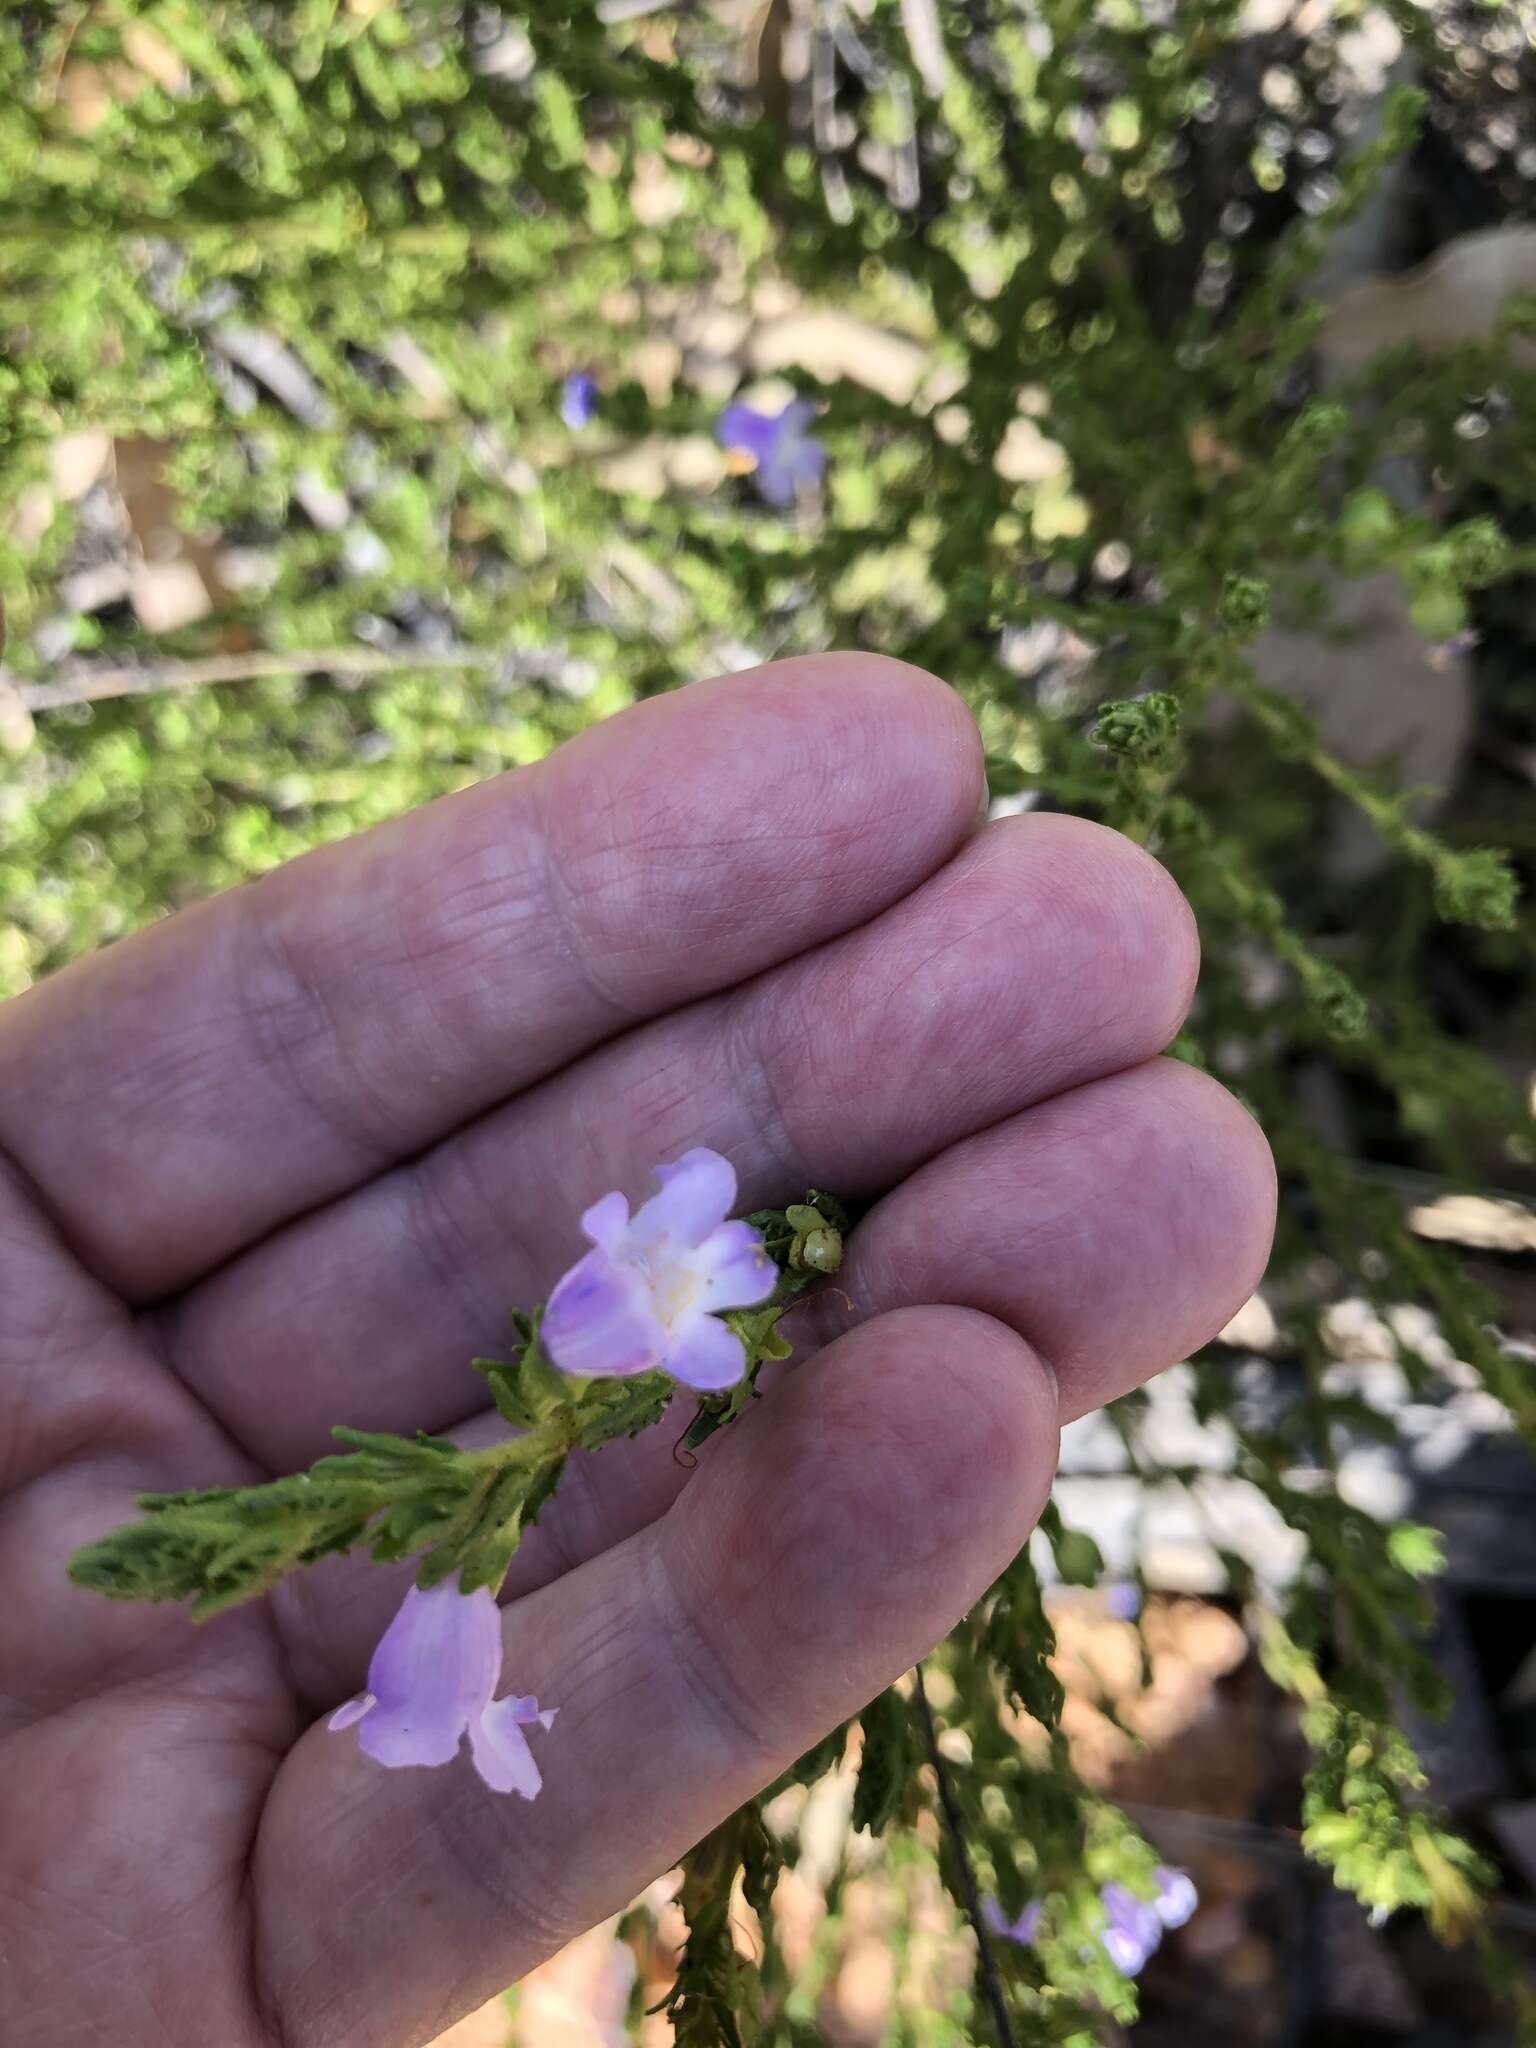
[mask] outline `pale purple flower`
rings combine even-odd
[[[1138,1898],[1123,1885],[1112,1882],[1103,1886],[1100,1896],[1106,1913],[1106,1925],[1102,1938],[1104,1948],[1111,1962],[1126,1976],[1136,1976],[1158,1947],[1163,1936],[1163,1923],[1154,1905]]]
[[[702,1392],[720,1390],[738,1382],[747,1366],[742,1342],[716,1312],[760,1305],[772,1294],[779,1274],[758,1233],[742,1222],[726,1221],[736,1200],[736,1174],[729,1161],[704,1147],[654,1170],[662,1188],[632,1216],[623,1193],[608,1193],[584,1213],[580,1225],[594,1248],[564,1275],[549,1298],[540,1332],[551,1359],[562,1371],[579,1376],[628,1375],[659,1368]]]
[[[555,1717],[556,1709],[540,1710],[533,1696],[492,1699],[502,1670],[501,1614],[494,1596],[485,1586],[466,1596],[451,1578],[424,1592],[413,1586],[372,1654],[365,1693],[343,1705],[328,1721],[332,1731],[358,1724],[360,1747],[385,1767],[432,1766],[452,1762],[467,1731],[476,1770],[492,1789],[534,1799],[543,1782],[522,1729],[535,1723],[547,1729]]]
[[[1133,1621],[1139,1616],[1142,1602],[1139,1590],[1133,1582],[1122,1580],[1110,1582],[1105,1588],[1105,1608],[1110,1617],[1122,1621]]]
[[[1185,1925],[1197,1909],[1199,1900],[1196,1886],[1187,1873],[1174,1867],[1159,1865],[1153,1874],[1157,1889],[1152,1905],[1164,1928],[1173,1929]]]
[[[1037,1934],[1043,1912],[1043,1902],[1033,1901],[1026,1905],[1014,1921],[1007,1920],[997,1900],[989,1896],[982,1903],[982,1917],[989,1930],[996,1936],[1026,1946],[1032,1944]]]
[[[828,460],[824,446],[805,430],[819,411],[813,400],[794,399],[777,415],[766,415],[742,403],[733,404],[722,413],[717,428],[717,437],[726,449],[750,454],[754,459],[753,482],[766,503],[782,508],[794,504],[801,490],[818,484]]]
[[[578,430],[588,425],[597,412],[598,388],[595,378],[587,371],[577,371],[565,377],[562,389],[561,414],[565,424],[573,430]]]

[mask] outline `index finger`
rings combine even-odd
[[[356,1186],[617,1031],[756,972],[873,916],[939,867],[973,823],[983,788],[979,739],[961,701],[930,675],[882,657],[848,654],[792,660],[653,700],[590,730],[541,763],[477,786],[188,912],[59,975],[0,1011],[0,1137],[99,1277],[141,1303],[176,1290],[286,1219]]]

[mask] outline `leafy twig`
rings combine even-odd
[[[980,1897],[953,1791],[939,1747],[935,1723],[925,1686],[921,1662],[915,1668],[915,1690],[938,1790],[942,1814],[949,1832],[965,1898],[966,1910],[977,1940],[983,1982],[996,2025],[1000,2048],[1018,2048],[993,1950],[981,1909]]]

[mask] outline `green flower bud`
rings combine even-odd
[[[1519,885],[1503,854],[1492,849],[1476,849],[1446,856],[1436,867],[1434,890],[1437,910],[1446,921],[1470,924],[1487,929],[1511,929],[1514,924]]]
[[[1126,758],[1148,761],[1163,755],[1177,738],[1182,717],[1177,699],[1168,692],[1151,692],[1142,698],[1110,701],[1102,705],[1090,735],[1092,742]]]
[[[1235,631],[1248,634],[1258,631],[1266,624],[1269,614],[1269,588],[1262,580],[1232,574],[1226,578],[1220,602],[1220,613],[1223,623]]]

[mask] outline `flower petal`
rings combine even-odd
[[[549,1299],[541,1326],[542,1339],[555,1365],[564,1372],[582,1376],[634,1374],[657,1366],[665,1340],[641,1276],[600,1247],[587,1254],[560,1280]]]
[[[601,1198],[584,1212],[580,1220],[583,1233],[591,1243],[615,1255],[629,1228],[630,1222],[629,1205],[622,1192],[614,1191]]]
[[[536,1723],[547,1730],[553,1723],[559,1710],[554,1708],[541,1710],[535,1696],[509,1696],[497,1704],[508,1711],[513,1719],[521,1724],[530,1725]]]
[[[484,1782],[499,1793],[516,1792],[529,1801],[537,1796],[542,1784],[541,1774],[519,1722],[525,1718],[517,1710],[524,1703],[512,1698],[492,1703],[471,1725],[469,1729],[473,1762]]]
[[[735,1385],[746,1371],[746,1354],[740,1339],[725,1324],[709,1314],[692,1317],[674,1330],[669,1350],[660,1363],[678,1380],[701,1391],[719,1391]]]
[[[500,1615],[494,1596],[484,1587],[465,1597],[451,1578],[425,1592],[412,1586],[373,1654],[367,1687],[377,1703],[359,1719],[359,1743],[367,1754],[388,1767],[441,1764],[453,1759],[466,1726],[484,1710],[499,1678],[501,1657]]]
[[[1103,1934],[1103,1945],[1110,1960],[1123,1975],[1130,1977],[1137,1975],[1147,1961],[1150,1952],[1142,1947],[1133,1936],[1111,1926]]]
[[[725,408],[717,423],[717,438],[724,448],[745,450],[761,461],[775,446],[780,430],[779,418],[762,413],[745,404],[738,403]]]
[[[1104,1938],[1106,1949],[1121,1968],[1134,1975],[1134,1971],[1119,1961],[1110,1937],[1125,1947],[1127,1953],[1134,1949],[1140,1959],[1135,1965],[1136,1970],[1156,1950],[1162,1940],[1163,1926],[1154,1905],[1138,1897],[1123,1885],[1112,1881],[1102,1888],[1101,1899],[1108,1917],[1108,1927]]]
[[[587,371],[569,374],[563,382],[561,411],[564,422],[571,429],[578,430],[588,424],[595,414],[598,396],[598,389],[595,378]]]
[[[818,484],[826,466],[827,454],[823,445],[806,431],[820,410],[813,400],[799,399],[786,406],[774,423],[777,430],[775,441],[760,456],[754,480],[765,501],[783,508],[793,503],[802,489]]]
[[[698,1305],[709,1311],[757,1306],[769,1298],[778,1282],[778,1267],[764,1251],[760,1234],[744,1222],[730,1222],[713,1231],[700,1247],[691,1262],[703,1285]]]
[[[699,1147],[654,1170],[662,1189],[639,1209],[631,1226],[631,1243],[642,1251],[664,1237],[689,1250],[700,1246],[728,1217],[737,1197],[737,1176],[730,1161],[708,1148]]]
[[[1185,1925],[1199,1907],[1198,1889],[1186,1872],[1167,1866],[1159,1866],[1154,1874],[1158,1889],[1152,1907],[1163,1927],[1172,1929]]]
[[[341,1731],[363,1718],[377,1703],[373,1695],[369,1693],[363,1693],[344,1703],[327,1721],[327,1729],[332,1732]]]

